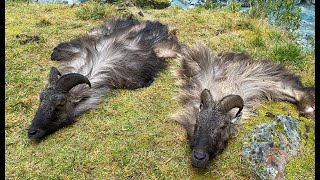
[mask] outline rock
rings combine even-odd
[[[285,179],[285,166],[287,162],[297,155],[299,149],[301,138],[298,132],[299,124],[297,120],[289,116],[275,115],[276,121],[268,123],[257,125],[251,135],[248,136],[244,142],[244,146],[243,155],[244,159],[249,163],[250,167],[260,179]]]

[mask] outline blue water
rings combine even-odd
[[[180,7],[184,9],[189,9],[193,8],[198,5],[202,5],[200,4],[205,3],[198,0],[171,0],[171,6],[176,6]]]
[[[297,41],[306,51],[310,51],[314,48],[312,45],[311,39],[315,37],[315,5],[310,5],[300,4],[296,6],[299,6],[301,9],[301,18],[300,26],[297,30],[298,36]],[[184,9],[189,9],[193,8],[198,5],[204,3],[205,0],[171,0],[171,6],[178,6]],[[248,8],[242,8],[239,12],[244,12],[250,9]]]
[[[300,5],[302,18],[300,25],[301,26],[297,29],[297,33],[299,33],[298,42],[299,44],[303,46],[305,50],[309,51],[313,50],[314,47],[312,45],[310,41],[310,38],[314,38],[315,36],[315,6],[313,5]]]

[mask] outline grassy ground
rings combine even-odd
[[[188,179],[251,179],[256,177],[241,159],[242,139],[249,134],[254,126],[260,123],[273,120],[264,116],[267,111],[282,114],[289,114],[298,119],[295,107],[287,103],[267,103],[257,111],[258,116],[244,123],[238,137],[231,140],[225,152],[217,157],[205,170],[198,170],[191,167],[190,162],[190,150],[187,143],[184,129],[171,119],[170,115],[178,111],[180,107],[173,97],[178,94],[170,68],[176,68],[177,64],[174,60],[170,60],[168,69],[161,73],[150,87],[137,90],[120,90],[105,99],[98,109],[86,113],[72,126],[62,129],[38,144],[29,142],[26,130],[30,124],[38,106],[38,97],[41,90],[45,87],[50,66],[55,66],[55,62],[49,60],[53,48],[62,41],[68,41],[84,34],[92,28],[100,25],[106,19],[119,14],[123,16],[129,13],[129,10],[117,11],[116,7],[110,6],[95,8],[90,5],[84,5],[71,7],[67,5],[37,5],[22,3],[6,3],[5,51],[6,55],[6,122],[5,126],[6,142],[6,164],[5,173],[7,179],[102,179],[106,178],[129,179],[175,179],[179,178]],[[216,51],[229,51],[244,52],[256,59],[269,59],[283,63],[292,71],[301,75],[304,85],[314,85],[314,53],[305,53],[284,33],[269,26],[266,21],[249,18],[223,11],[211,11],[200,9],[185,11],[175,8],[160,10],[143,10],[144,17],[138,16],[136,8],[131,8],[131,12],[140,19],[152,19],[161,21],[177,29],[177,36],[182,43],[191,44],[198,41],[203,41]],[[301,128],[304,139],[302,148],[298,158],[290,162],[286,169],[288,179],[313,179],[315,171],[314,144],[314,122],[309,119],[300,118]],[[16,36],[23,34],[40,36],[39,42],[31,42],[21,46]]]

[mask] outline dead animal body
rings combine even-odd
[[[149,86],[153,81],[157,73],[166,67],[166,58],[176,57],[176,52],[180,47],[175,36],[175,32],[169,30],[167,26],[157,22],[146,21],[140,22],[131,18],[125,19],[114,19],[105,23],[102,27],[94,29],[85,36],[71,41],[62,43],[55,47],[50,59],[58,61],[59,68],[52,67],[51,69],[47,86],[40,94],[40,104],[37,112],[28,131],[29,138],[38,140],[47,135],[52,133],[65,126],[72,124],[77,116],[81,115],[84,112],[97,107],[101,101],[102,97],[106,95],[110,90],[117,89],[135,89]]]
[[[288,72],[280,65],[267,61],[254,61],[244,54],[224,53],[216,54],[212,52],[204,45],[200,43],[192,47],[184,47],[178,55],[180,66],[176,73],[181,91],[178,98],[183,107],[183,111],[172,117],[177,121],[186,129],[190,146],[192,150],[191,160],[194,167],[205,167],[210,159],[222,152],[227,145],[228,140],[237,133],[237,127],[233,120],[242,114],[242,119],[249,117],[261,101],[275,101],[273,100],[287,101],[296,105],[299,112],[303,115],[313,114],[315,109],[315,91],[313,87],[303,87],[298,77]]]

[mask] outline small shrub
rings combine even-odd
[[[86,3],[85,5],[76,12],[76,16],[81,19],[83,20],[94,19],[101,19],[105,16],[106,12],[105,7],[100,3],[93,1]]]
[[[76,12],[76,16],[80,19],[84,20],[93,19],[95,20],[102,19],[114,16],[119,14],[114,6],[113,6],[109,4],[103,4],[99,2],[94,1],[90,1],[86,3]],[[127,16],[128,14],[128,12],[124,11],[123,10],[121,16]]]
[[[287,30],[294,31],[299,28],[301,19],[301,9],[297,6],[298,0],[280,0],[276,1],[272,0],[252,0],[250,1],[251,5],[249,13],[251,17],[268,17],[272,23],[278,26],[282,27]]]
[[[287,0],[283,2],[279,1],[275,1],[272,4],[268,13],[270,14],[270,19],[275,25],[283,27],[288,30],[293,31],[299,28],[301,19],[301,9],[296,6],[297,2],[296,0]]]
[[[228,1],[228,8],[231,12],[236,13],[234,12],[239,12],[241,8],[241,3],[236,0],[232,0]]]

